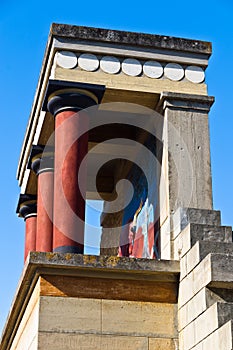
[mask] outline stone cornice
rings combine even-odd
[[[212,46],[210,42],[180,38],[169,36],[149,34],[135,32],[131,32],[98,28],[53,23],[51,27],[50,34],[57,37],[62,37],[83,40],[105,42],[120,44],[133,45],[144,46],[149,47],[183,51],[190,52],[202,53],[206,54],[211,55],[212,51]]]

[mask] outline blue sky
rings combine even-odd
[[[23,267],[24,222],[16,216],[15,211],[19,190],[15,176],[20,151],[32,103],[41,66],[51,22],[91,26],[168,35],[209,41],[213,42],[213,54],[207,72],[207,81],[209,88],[209,94],[216,96],[216,101],[210,113],[211,154],[213,182],[214,208],[222,210],[222,222],[226,225],[233,225],[233,212],[232,208],[233,188],[232,182],[233,164],[232,149],[233,115],[231,103],[233,99],[232,85],[233,81],[233,28],[232,24],[233,14],[233,5],[232,0],[211,1],[203,1],[197,0],[193,2],[168,0],[164,2],[154,0],[144,1],[73,1],[48,0],[32,1],[0,0],[0,40],[1,44],[0,63],[1,131],[0,209],[2,219],[0,239],[1,244],[0,265],[0,330],[3,325]]]

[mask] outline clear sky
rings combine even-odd
[[[232,208],[233,188],[232,182],[233,164],[232,149],[233,115],[231,103],[233,99],[233,24],[233,0],[179,1],[169,0],[165,1],[147,0],[143,1],[119,0],[85,1],[71,0],[67,1],[53,0],[28,1],[0,0],[0,41],[1,45],[0,62],[1,135],[0,141],[1,147],[0,198],[1,229],[0,242],[1,246],[0,261],[0,331],[4,323],[23,267],[24,235],[24,221],[16,217],[15,210],[19,192],[15,174],[21,147],[38,79],[51,22],[91,26],[168,35],[209,41],[213,42],[213,54],[207,70],[207,81],[209,88],[209,94],[216,96],[216,101],[210,113],[211,154],[213,182],[214,208],[222,210],[222,221],[224,225],[233,225],[233,212]]]

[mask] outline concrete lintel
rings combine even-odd
[[[197,95],[191,94],[176,93],[170,92],[162,92],[160,96],[160,99],[157,106],[157,110],[165,110],[166,108],[182,110],[194,110],[208,113],[215,100],[216,99],[212,96]]]

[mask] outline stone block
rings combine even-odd
[[[93,299],[78,298],[56,297],[41,297],[40,302],[40,317],[39,330],[41,331],[56,332],[54,331],[65,332],[88,332],[97,333],[101,331],[101,300]]]
[[[47,332],[39,332],[39,341],[38,350],[45,350],[43,349],[52,350],[92,350],[117,350],[121,349],[128,350],[148,350],[148,338],[144,337],[117,336],[108,335],[86,334],[65,333]]]
[[[204,209],[190,208],[183,208],[179,207],[172,216],[173,238],[174,239],[189,223],[198,224],[203,224],[207,225],[220,226],[221,224],[221,215],[220,211]]]
[[[210,307],[197,318],[186,327],[182,330],[183,334],[183,343],[184,349],[190,349],[194,346],[199,343],[219,328],[232,319],[233,315],[233,304],[223,303],[219,303],[217,302]]]
[[[202,288],[207,287],[215,289],[215,292],[217,288],[224,289],[233,289],[232,270],[233,272],[233,255],[229,254],[209,254],[180,282],[179,295],[178,303],[179,307],[181,307],[198,293]],[[232,298],[229,299],[232,300]]]
[[[202,313],[207,309],[206,290],[206,288],[203,288],[200,292],[195,295],[190,301],[178,310],[178,329],[179,331],[183,329],[184,328],[195,319]]]
[[[102,300],[102,332],[106,334],[115,334],[156,337],[177,337],[176,320],[177,307],[173,304],[141,302],[136,302],[112,300]]]
[[[180,233],[174,240],[174,258],[175,260],[179,259],[183,256],[194,246],[196,242],[201,240],[211,242],[219,242],[232,243],[232,228],[227,226],[217,226],[197,224],[188,224]]]
[[[196,295],[201,289],[205,287],[210,283],[212,274],[211,265],[211,254],[209,254],[205,259],[180,282],[179,295],[178,302],[179,308],[181,307]]]
[[[232,323],[233,321],[229,321],[221,327],[212,333],[206,338],[202,341],[192,348],[192,350],[221,350],[232,350],[233,346],[233,340],[232,342],[233,336],[233,331]]]
[[[199,244],[197,244],[201,241],[198,241],[187,253],[185,256],[186,258],[186,266],[187,264],[186,271],[186,275],[193,270],[196,266],[201,261],[200,256]],[[183,272],[181,275],[183,276]]]
[[[203,288],[187,303],[182,307],[178,310],[178,330],[180,331],[199,316],[206,310],[215,303],[218,302],[224,302],[224,300],[218,295],[213,292],[207,288]]]
[[[202,260],[210,253],[212,253],[231,254],[233,251],[233,243],[218,242],[202,241],[198,241],[182,259],[182,261],[185,257],[186,264],[186,268],[183,268],[184,264],[183,262],[181,265],[181,279],[193,269]]]
[[[195,343],[195,337],[194,328],[189,326],[185,328],[181,331],[180,340],[180,348],[183,350],[188,350],[192,348]]]
[[[212,277],[210,283],[210,287],[223,288],[233,288],[233,280],[232,276],[233,266],[233,254],[211,254],[211,255]]]

